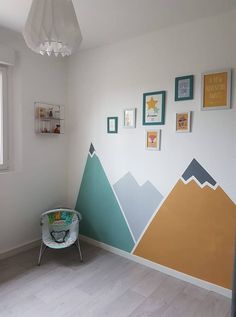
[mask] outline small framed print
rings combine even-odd
[[[145,141],[145,146],[147,150],[160,150],[161,132],[161,130],[146,130]]]
[[[107,120],[107,133],[118,133],[118,117],[108,117]]]
[[[160,125],[164,124],[165,114],[165,106],[166,92],[164,91],[157,91],[159,92],[155,92],[145,93],[143,95],[143,125]]]
[[[190,111],[188,112],[176,113],[176,132],[191,132],[191,113]]]
[[[225,70],[203,73],[202,76],[202,101],[201,110],[212,110],[225,109],[229,109],[231,105],[231,69],[226,69]]]
[[[175,101],[193,100],[193,94],[194,76],[192,75],[188,75],[190,76],[184,76],[175,78]]]
[[[135,128],[136,126],[136,109],[134,108],[130,109],[125,109],[124,112],[124,127],[127,128]]]

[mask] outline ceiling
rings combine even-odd
[[[236,0],[73,0],[83,37],[83,41],[82,48],[89,48],[111,43],[137,36],[149,32],[174,25],[195,20],[201,18],[218,15],[236,8]],[[32,0],[0,0],[0,25],[20,32],[22,31]]]

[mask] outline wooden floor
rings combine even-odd
[[[29,317],[41,316],[60,317],[83,317],[106,317],[123,317],[127,316],[134,317],[148,316],[159,317],[230,317],[230,300],[216,294],[191,285],[115,255],[83,243],[84,263],[80,263],[75,248],[59,251],[47,251],[43,259],[41,267],[36,266],[38,249],[34,249],[17,256],[4,260],[0,262],[0,316]]]

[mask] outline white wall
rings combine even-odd
[[[89,146],[92,140],[112,185],[129,170],[140,183],[150,180],[163,195],[167,195],[194,156],[219,183],[230,197],[236,202],[235,180],[236,176],[235,162],[236,158],[236,120],[235,99],[233,94],[233,106],[232,110],[204,112],[200,111],[200,74],[204,71],[227,67],[236,68],[236,56],[235,27],[236,12],[167,29],[127,41],[104,47],[81,52],[71,57],[66,64],[63,60],[38,56],[26,48],[21,37],[16,33],[0,28],[0,44],[14,48],[16,52],[16,63],[11,72],[12,89],[10,93],[10,142],[11,168],[10,172],[0,174],[0,209],[1,213],[0,230],[0,253],[40,237],[39,216],[41,212],[57,205],[66,205],[69,197],[69,206],[74,207],[86,160]],[[144,128],[141,123],[143,92],[162,90],[167,90],[166,123],[162,128],[162,150],[158,152],[147,152],[144,147]],[[69,113],[66,117],[66,134],[59,136],[39,136],[34,133],[34,100],[69,105]],[[174,77],[186,74],[195,74],[195,97],[193,101],[174,103]],[[174,130],[175,111],[193,110],[193,130],[191,134],[176,134]],[[134,107],[138,108],[137,129],[127,130],[122,128],[123,108]],[[119,133],[115,135],[106,134],[106,117],[119,115]],[[69,164],[69,187],[67,180]],[[233,80],[233,92],[236,85]]]
[[[57,205],[65,205],[67,201],[67,150],[66,135],[54,136],[44,136],[36,135],[34,131],[34,101],[41,101],[58,104],[66,104],[66,89],[65,62],[60,59],[42,57],[32,52],[26,48],[22,38],[19,34],[0,28],[0,44],[14,48],[16,52],[16,63],[10,74],[11,87],[10,94],[10,148],[11,168],[9,172],[0,174],[0,209],[1,213],[0,228],[0,253],[20,245],[34,240],[40,237],[39,215],[44,211]]]
[[[70,139],[69,162],[69,201],[72,208],[75,204],[87,156],[89,145],[92,140],[112,185],[129,170],[141,185],[149,179],[163,195],[167,195],[192,159],[196,158],[218,182],[232,199],[236,202],[236,190],[235,186],[236,172],[236,116],[235,99],[233,94],[233,105],[231,110],[218,111],[200,111],[201,89],[201,72],[220,69],[227,67],[236,68],[236,50],[235,31],[236,10],[231,13],[163,30],[117,44],[81,52],[69,59],[68,85],[69,117],[70,126],[69,135]],[[144,143],[145,127],[142,126],[142,93],[157,90],[167,90],[166,123],[162,128],[162,148],[160,152],[150,152],[145,150]],[[195,96],[193,101],[179,102],[174,102],[174,77],[188,74],[195,74]],[[193,119],[192,134],[175,134],[175,112],[193,110]],[[138,108],[137,129],[127,130],[122,128],[123,109],[133,107]],[[107,116],[119,116],[119,133],[116,135],[106,134],[106,120]],[[233,92],[236,92],[236,83],[233,76]]]

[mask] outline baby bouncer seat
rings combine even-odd
[[[82,218],[80,213],[71,209],[59,208],[44,212],[41,216],[42,236],[42,240],[39,254],[38,265],[40,265],[42,257],[44,253],[47,248],[58,249],[66,248],[74,244],[78,250],[81,262],[83,261],[83,259],[79,239],[79,223]]]

